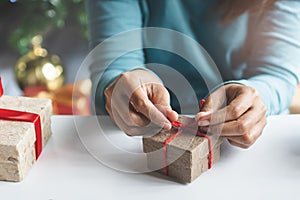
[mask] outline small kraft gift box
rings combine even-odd
[[[214,162],[218,161],[220,158],[220,145],[222,142],[222,138],[208,135],[208,134],[199,132],[198,127],[193,118],[183,116],[179,116],[179,120],[173,123],[173,128],[169,131],[162,130],[158,134],[149,137],[145,136],[143,138],[143,150],[147,155],[148,169],[159,172],[173,178],[177,181],[183,183],[191,183],[204,172],[211,168]]]
[[[23,97],[3,96],[3,89],[1,83],[1,77],[0,79],[0,181],[7,181],[18,182],[23,180],[30,170],[38,158],[41,152],[51,135],[51,123],[52,107],[51,100],[47,99],[43,99]]]

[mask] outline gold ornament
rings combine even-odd
[[[49,90],[52,91],[56,90],[62,86],[64,82],[64,70],[60,59],[57,55],[53,54],[48,54],[47,50],[41,47],[42,38],[39,34],[32,39],[33,50],[28,53],[19,59],[15,67],[15,74],[19,85],[21,89],[28,87],[45,87]]]

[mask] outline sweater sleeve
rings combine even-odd
[[[88,26],[90,34],[90,48],[94,48],[91,52],[89,64],[93,86],[92,91],[92,101],[95,105],[96,112],[99,114],[106,114],[105,105],[105,99],[104,92],[105,88],[123,72],[132,70],[138,68],[143,68],[144,58],[142,47],[142,37],[137,30],[134,34],[121,35],[118,38],[118,34],[130,31],[142,27],[142,13],[140,5],[140,1],[132,0],[89,0],[87,3],[88,18],[89,22]],[[134,46],[135,50],[130,49],[130,46]]]
[[[278,1],[273,9],[264,14],[257,23],[254,30],[250,30],[251,36],[249,40],[250,45],[249,54],[247,57],[247,66],[244,71],[242,80],[234,81],[254,88],[258,91],[267,109],[267,115],[279,114],[287,111],[292,100],[296,87],[299,82],[300,66],[300,1]]]

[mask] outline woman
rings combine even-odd
[[[106,70],[101,64],[91,66],[92,77],[95,91],[95,103],[101,113],[107,111],[119,127],[129,135],[137,135],[142,134],[139,128],[151,122],[166,129],[171,129],[171,122],[177,120],[180,109],[188,107],[190,103],[187,92],[194,92],[197,99],[206,98],[206,102],[201,110],[195,116],[196,122],[206,131],[209,125],[211,132],[221,130],[221,135],[226,137],[231,144],[243,148],[249,148],[261,134],[266,124],[266,116],[286,112],[291,101],[298,82],[300,59],[300,0],[252,0],[141,0],[97,1],[90,0],[88,4],[89,24],[91,36],[91,46],[93,47],[110,37],[125,31],[129,31],[144,27],[158,27],[179,32],[195,40],[204,47],[215,62],[223,82],[218,81],[217,71],[215,77],[207,73],[212,68],[210,64],[200,66],[201,75],[195,71],[194,66],[178,55],[163,50],[152,48],[143,48],[151,36],[156,42],[173,41],[167,45],[176,45],[178,41],[190,58],[196,58],[203,57],[204,53],[198,49],[187,49],[184,43],[162,34],[152,35],[143,34],[135,40],[141,40],[140,48],[118,57]],[[158,63],[175,69],[186,78],[194,91],[181,90],[186,98],[179,102],[177,95],[167,90],[159,76],[153,72],[160,66],[149,69],[146,63]],[[107,47],[107,51],[98,56],[106,60],[115,49]],[[118,45],[126,47],[126,40]]]

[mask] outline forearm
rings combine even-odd
[[[268,110],[267,115],[279,114],[287,111],[292,100],[296,87],[299,82],[298,74],[300,73],[300,1],[278,1],[273,9],[269,11],[261,18],[255,22],[256,24],[252,30],[249,30],[252,36],[248,38],[248,43],[250,44],[246,63],[246,67],[243,73],[243,79],[236,82],[255,88],[259,92],[260,96]]]
[[[261,76],[256,76],[246,80],[242,80],[238,81],[238,82],[247,86],[249,86],[257,90],[263,102],[267,108],[267,115],[274,115],[288,112],[288,109],[290,105],[294,95],[297,86],[296,81],[298,79],[291,79],[291,81],[287,81],[280,79],[275,79],[274,77],[266,75],[259,75]]]
[[[142,19],[139,1],[117,0],[113,1],[101,0],[89,0],[87,3],[87,7],[89,23],[90,41],[90,47],[95,49],[91,53],[90,69],[91,75],[91,79],[93,83],[93,93],[92,97],[99,112],[97,113],[106,113],[105,108],[105,100],[103,92],[105,88],[123,72],[143,67],[144,57],[142,47],[142,36],[137,32],[130,34],[122,34],[124,33],[142,27]],[[134,52],[131,47],[135,47]]]

